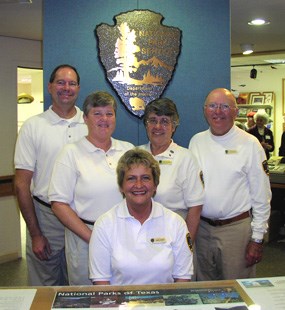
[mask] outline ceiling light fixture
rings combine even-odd
[[[266,25],[270,24],[270,22],[265,20],[266,19],[259,18],[255,18],[257,19],[252,20],[249,22],[247,23],[250,25],[255,26],[259,26]]]
[[[255,79],[257,76],[257,71],[254,67],[254,65],[252,70],[251,68],[250,74],[250,78]]]
[[[248,55],[252,53],[253,53],[253,44],[240,44],[241,50],[242,48],[243,55]]]

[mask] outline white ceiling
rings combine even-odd
[[[285,59],[285,20],[284,16],[285,8],[285,0],[230,0],[231,6],[231,40],[232,66],[250,64],[263,64],[265,59]],[[4,36],[36,40],[42,40],[42,4],[43,0],[0,0],[0,36]],[[270,24],[262,27],[257,27],[249,26],[247,22],[257,17],[262,17],[270,21]],[[243,56],[241,53],[240,43],[249,43],[254,44],[254,52],[253,56]],[[31,3],[22,3],[24,2],[33,2]],[[275,65],[278,67],[283,65]]]

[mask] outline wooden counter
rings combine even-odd
[[[171,290],[171,294],[175,294],[175,290],[186,289],[196,289],[200,288],[209,290],[207,289],[230,288],[234,288],[240,295],[244,301],[249,305],[253,303],[252,301],[237,282],[234,280],[230,281],[219,281],[197,282],[193,282],[179,283],[163,285],[145,285],[141,286],[137,285],[127,286],[81,286],[77,287],[73,286],[55,287],[22,287],[19,289],[29,289],[33,288],[37,289],[37,291],[30,310],[50,310],[52,306],[56,292],[102,292],[104,296],[104,292],[109,293],[112,295],[112,292],[120,292],[120,294],[124,294],[121,292],[139,291],[137,290],[146,291]],[[0,288],[1,290],[8,289],[15,289],[15,287],[11,288],[5,287],[7,288]],[[234,306],[235,302],[230,305]],[[177,295],[179,292],[177,290]],[[151,308],[153,309],[153,305]]]

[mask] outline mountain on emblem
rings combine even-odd
[[[99,55],[101,62],[104,66],[107,78],[114,88],[129,111],[139,118],[143,116],[145,107],[148,103],[161,96],[166,86],[172,77],[180,50],[181,42],[181,31],[177,28],[170,27],[161,25],[162,15],[148,10],[136,10],[115,16],[116,25],[112,26],[105,24],[98,25],[95,30],[98,39]]]

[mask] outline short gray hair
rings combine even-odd
[[[87,96],[83,104],[83,112],[86,117],[91,109],[91,108],[96,107],[104,107],[110,105],[112,106],[116,115],[117,105],[117,104],[114,97],[110,94],[107,92],[102,91],[98,91],[93,93],[92,93]]]
[[[170,117],[171,119],[174,123],[175,129],[179,124],[179,115],[175,103],[171,100],[167,98],[161,98],[153,101],[148,104],[147,105],[145,109],[143,121],[145,126],[149,116],[149,114],[153,113],[159,116],[163,116],[164,115]]]
[[[254,120],[256,123],[257,118],[262,118],[265,122],[265,124],[269,123],[269,121],[270,119],[268,114],[264,111],[257,111],[257,112],[254,116]]]

